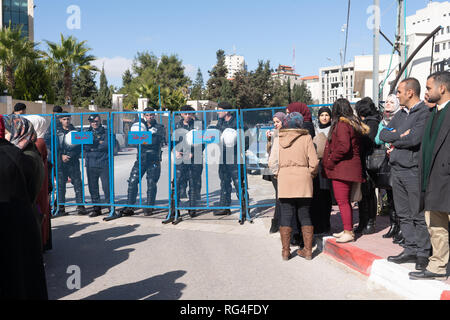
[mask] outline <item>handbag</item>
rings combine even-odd
[[[374,149],[373,153],[367,156],[366,159],[366,169],[369,171],[378,171],[381,167],[385,159],[387,154],[386,155],[387,150],[384,148],[378,148]]]
[[[381,189],[387,190],[391,190],[392,189],[393,179],[391,173],[391,167],[389,163],[389,159],[387,155],[386,155],[378,171],[374,172],[372,176],[375,184],[375,187]]]

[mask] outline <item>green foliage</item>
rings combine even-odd
[[[292,101],[297,101],[302,102],[308,105],[313,104],[312,95],[307,86],[303,81],[301,85],[299,85],[295,84],[292,91]]]
[[[19,67],[23,67],[27,64],[31,63],[40,57],[41,53],[35,49],[36,44],[30,41],[22,35],[22,26],[13,29],[10,22],[10,26],[0,29],[0,66],[2,69],[5,76],[5,82],[9,92],[14,92],[15,88],[15,73]]]
[[[201,71],[199,67],[198,69],[195,82],[191,89],[190,99],[193,100],[203,100],[204,96],[204,85],[203,76]]]
[[[88,70],[82,69],[79,74],[75,76],[73,83],[73,102],[74,106],[86,108],[90,105],[92,100],[96,98],[98,92],[95,80],[95,76],[92,72]]]
[[[88,53],[91,49],[86,46],[86,41],[78,42],[78,40],[72,36],[65,38],[63,34],[61,34],[61,39],[60,43],[57,43],[46,41],[48,48],[48,52],[45,53],[46,62],[50,72],[54,79],[58,80],[58,77],[63,73],[63,80],[65,100],[72,100],[72,92],[73,78],[79,71],[83,70],[98,71],[97,67],[90,65],[96,58]]]
[[[163,54],[159,60],[153,53],[144,52],[138,53],[133,62],[132,69],[134,76],[130,81],[124,82],[124,86],[119,92],[128,95],[124,99],[124,108],[128,109],[137,106],[137,101],[140,96],[149,98],[149,104],[155,106],[159,107],[159,86],[161,89],[161,98],[163,108],[167,108],[175,110],[185,104],[188,93],[188,88],[191,83],[190,79],[184,74],[184,68],[181,60],[175,55],[168,56]]]
[[[216,52],[217,63],[211,71],[208,71],[210,77],[207,83],[207,97],[209,100],[216,101],[220,100],[224,92],[222,89],[227,80],[226,77],[228,71],[225,65],[225,52],[221,49]],[[227,88],[224,88],[225,92],[229,92]]]
[[[128,68],[124,73],[122,77],[123,87],[130,85],[133,79],[133,77],[131,72]]]
[[[97,96],[95,100],[96,105],[100,108],[111,108],[112,106],[112,93],[111,89],[108,85],[108,83],[105,72],[103,67],[101,72],[100,79],[100,87]]]
[[[18,68],[15,73],[15,88],[13,94],[14,99],[33,101],[39,100],[39,96],[42,95],[43,99],[49,103],[55,103],[55,95],[50,75],[48,73],[43,62],[39,60],[35,60]]]

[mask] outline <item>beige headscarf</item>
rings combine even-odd
[[[47,131],[50,125],[50,119],[47,119],[41,116],[35,115],[27,115],[26,118],[27,119],[32,123],[38,138],[44,138],[45,134]]]

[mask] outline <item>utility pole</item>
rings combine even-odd
[[[402,65],[400,67],[405,63],[408,57],[407,56],[405,26],[405,1],[403,0],[398,0],[398,20],[397,33],[398,37],[397,42],[398,48],[400,52],[400,61]],[[406,78],[407,76],[407,68],[405,71],[404,77]]]
[[[374,0],[375,14],[375,22],[373,30],[373,36],[374,38],[373,47],[374,45],[373,54],[373,100],[376,107],[378,108],[379,104],[379,52],[380,18],[381,20],[380,13],[380,0]]]

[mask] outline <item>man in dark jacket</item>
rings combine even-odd
[[[85,208],[81,203],[83,202],[82,189],[82,183],[80,165],[81,145],[69,144],[68,141],[73,131],[77,131],[71,123],[71,116],[65,112],[58,116],[59,121],[62,125],[57,128],[56,136],[57,134],[57,164],[58,186],[58,203],[65,204],[66,184],[69,177],[75,189],[76,201],[78,205],[78,215],[84,215],[88,214]],[[61,205],[59,209],[59,215],[66,215],[65,206]]]
[[[188,134],[193,134],[193,130],[202,130],[202,122],[195,118],[195,114],[191,113],[181,113],[181,119],[175,126],[176,132],[173,138],[177,141],[175,146],[176,166],[177,194],[177,203],[179,203],[182,190],[189,182],[189,207],[196,207],[201,191],[201,183],[203,168],[203,152],[205,145],[194,144],[193,137],[191,142],[187,137]],[[196,111],[189,105],[181,107],[181,112],[185,111],[189,112]],[[190,208],[189,215],[193,218],[196,214],[196,210]]]
[[[140,150],[137,154],[137,158],[131,171],[128,181],[128,195],[127,204],[131,206],[135,204],[138,191],[138,183],[146,173],[147,185],[147,206],[154,206],[157,193],[157,184],[159,180],[161,172],[162,149],[162,145],[164,134],[164,127],[156,121],[153,107],[146,107],[144,115],[144,121],[140,120],[138,122],[146,128],[142,131],[147,131],[152,133],[152,139],[151,144],[141,145]],[[127,207],[121,210],[121,213],[125,215],[134,215],[134,209]],[[145,216],[150,216],[154,213],[153,208],[147,208],[143,211]],[[139,164],[141,167],[141,172],[139,172]]]
[[[237,139],[240,139],[240,135],[237,132],[238,129],[237,124],[236,113],[227,111],[233,109],[232,105],[227,102],[221,102],[218,106],[218,113],[219,119],[217,125],[217,127],[223,138],[225,130],[230,129],[226,134],[232,135],[234,129],[236,132],[236,141],[228,145],[225,141],[222,145],[222,154],[221,163],[219,164],[220,192],[220,207],[229,207],[231,204],[231,195],[232,189],[231,182],[233,182],[235,188],[237,199],[242,199],[242,210],[243,214],[240,223],[243,224],[246,218],[245,187],[245,172],[242,157],[240,150],[238,150],[238,143]],[[222,209],[214,213],[215,216],[228,215],[232,214],[230,209]],[[245,139],[245,150],[248,149],[249,143],[248,139]],[[239,192],[240,188],[243,192],[241,195]],[[239,170],[241,175],[239,177]]]
[[[419,163],[420,183],[422,195],[421,208],[425,210],[425,217],[430,235],[433,252],[426,269],[419,272],[413,272],[409,274],[411,279],[447,279],[447,268],[449,260],[449,228],[450,204],[450,93],[450,72],[438,72],[428,77],[426,98],[430,104],[437,104],[436,107],[431,108],[423,137]]]
[[[409,78],[402,81],[398,86],[397,93],[400,103],[404,108],[395,115],[393,119],[386,128],[381,131],[380,136],[381,141],[392,144],[393,148],[390,154],[391,174],[393,178],[393,191],[395,208],[400,220],[400,228],[405,239],[404,250],[400,255],[388,257],[388,261],[396,263],[407,263],[416,262],[416,270],[425,270],[427,265],[431,247],[430,240],[424,215],[420,209],[418,200],[420,196],[418,158],[419,160],[419,152],[426,122],[429,112],[424,102],[420,100],[420,85],[417,79]]]
[[[89,191],[94,205],[94,210],[90,215],[90,217],[96,217],[102,214],[100,206],[97,205],[101,203],[99,192],[99,180],[100,178],[105,197],[105,204],[110,203],[109,182],[109,165],[108,142],[108,131],[102,126],[100,114],[89,115],[90,128],[86,131],[92,132],[93,138],[93,145],[84,145],[85,157],[85,162],[87,170],[87,175]]]

